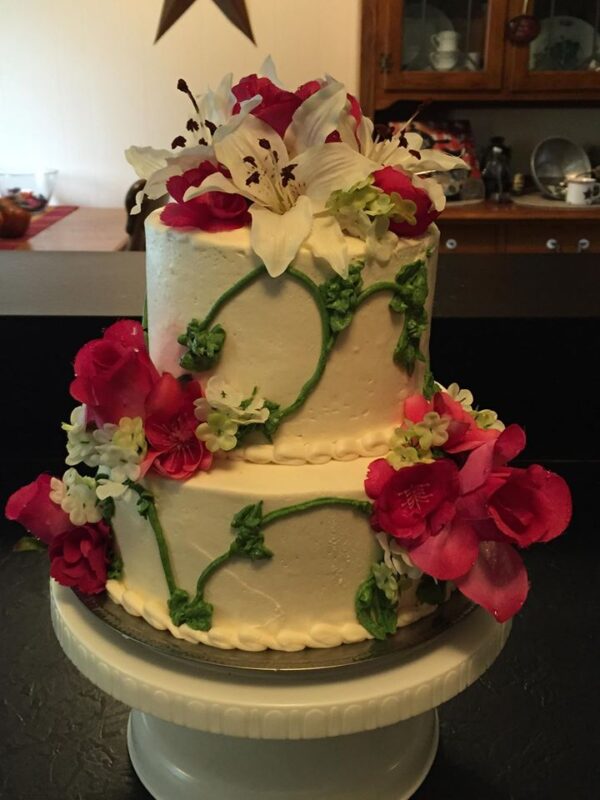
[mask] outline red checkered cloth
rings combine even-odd
[[[78,209],[78,206],[54,206],[52,207],[47,207],[43,212],[33,215],[28,229],[25,235],[16,239],[12,239],[0,238],[0,250],[12,250],[22,248],[25,242]]]

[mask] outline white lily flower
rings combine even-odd
[[[130,214],[139,214],[144,195],[151,199],[158,199],[167,192],[166,183],[171,178],[197,166],[206,159],[216,165],[212,141],[215,130],[227,124],[232,118],[232,111],[237,101],[232,91],[233,74],[228,74],[221,81],[216,91],[209,89],[205,94],[193,97],[184,81],[185,90],[194,104],[194,111],[187,122],[188,138],[193,134],[194,141],[187,146],[175,148],[171,150],[132,146],[126,150],[125,155],[138,177],[146,181],[146,185],[136,196],[136,202]],[[240,112],[235,116],[235,120],[243,119],[262,99],[258,96],[240,104]]]
[[[131,214],[139,214],[144,195],[151,199],[158,199],[167,193],[167,181],[172,177],[182,174],[190,169],[196,168],[201,162],[208,160],[216,165],[214,152],[211,146],[203,145],[171,150],[159,150],[149,147],[130,147],[125,153],[126,158],[133,168],[138,176],[146,181],[144,188],[137,193],[135,204],[131,210]]]
[[[351,186],[371,173],[376,165],[356,151],[341,143],[316,144],[292,159],[283,140],[271,127],[256,117],[249,115],[234,126],[235,116],[228,125],[216,131],[213,141],[217,160],[228,169],[231,179],[219,173],[208,176],[200,187],[190,187],[185,194],[185,201],[212,191],[240,194],[253,202],[249,212],[252,216],[251,245],[273,278],[285,271],[313,229],[313,217],[324,212],[327,199],[334,190]],[[332,258],[331,235],[321,239],[316,235],[307,243],[317,257]],[[346,275],[349,261],[347,252],[329,262],[339,274]],[[335,220],[330,223],[329,234],[338,224]]]

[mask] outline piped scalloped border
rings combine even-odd
[[[257,627],[249,626],[229,627],[217,624],[206,632],[192,629],[186,624],[179,626],[174,625],[170,618],[166,604],[156,599],[144,597],[141,593],[128,589],[123,580],[108,580],[106,588],[112,601],[120,605],[131,615],[141,617],[157,630],[168,630],[175,638],[182,639],[191,643],[201,643],[223,649],[238,649],[248,651],[259,651],[268,649],[286,651],[297,651],[308,647],[319,648],[335,647],[342,644],[351,644],[373,638],[357,621],[350,621],[342,625],[334,625],[323,623],[315,624],[304,630],[283,628],[274,634]],[[399,627],[411,624],[431,612],[431,606],[423,606],[418,609],[401,611],[399,617]]]
[[[243,446],[227,454],[228,459],[243,460],[257,464],[272,464],[295,466],[307,464],[322,464],[332,461],[349,461],[364,457],[370,458],[384,456],[389,450],[389,442],[396,426],[390,426],[382,430],[369,432],[360,437],[346,437],[335,440],[321,440],[307,441],[299,437],[280,437],[275,444],[258,444]]]

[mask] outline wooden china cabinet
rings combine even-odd
[[[426,98],[442,103],[488,106],[497,102],[505,106],[534,107],[586,104],[597,116],[600,145],[600,0],[362,0],[361,103],[368,113],[376,114],[403,100],[413,104]],[[600,252],[600,206],[566,208],[551,201],[548,206],[507,205],[498,207],[484,202],[474,205],[449,204],[441,223],[443,248],[449,252]],[[529,43],[512,41],[508,30],[536,34]]]

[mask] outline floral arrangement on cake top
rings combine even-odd
[[[327,262],[342,276],[347,276],[350,259],[344,234],[359,237],[367,242],[367,257],[389,262],[399,237],[419,237],[445,207],[444,191],[430,173],[469,167],[460,159],[437,150],[421,149],[422,137],[402,130],[382,141],[375,135],[372,121],[364,116],[357,100],[333,77],[309,81],[292,92],[282,86],[269,58],[258,75],[247,76],[234,85],[231,74],[225,77],[217,89],[196,97],[182,79],[177,88],[188,96],[192,109],[184,131],[172,140],[171,150],[131,146],[125,155],[145,185],[132,212],[140,212],[143,195],[155,200],[168,192],[173,200],[162,210],[161,221],[175,228],[197,228],[211,233],[249,226],[251,245],[273,278],[282,275],[302,245]]]

